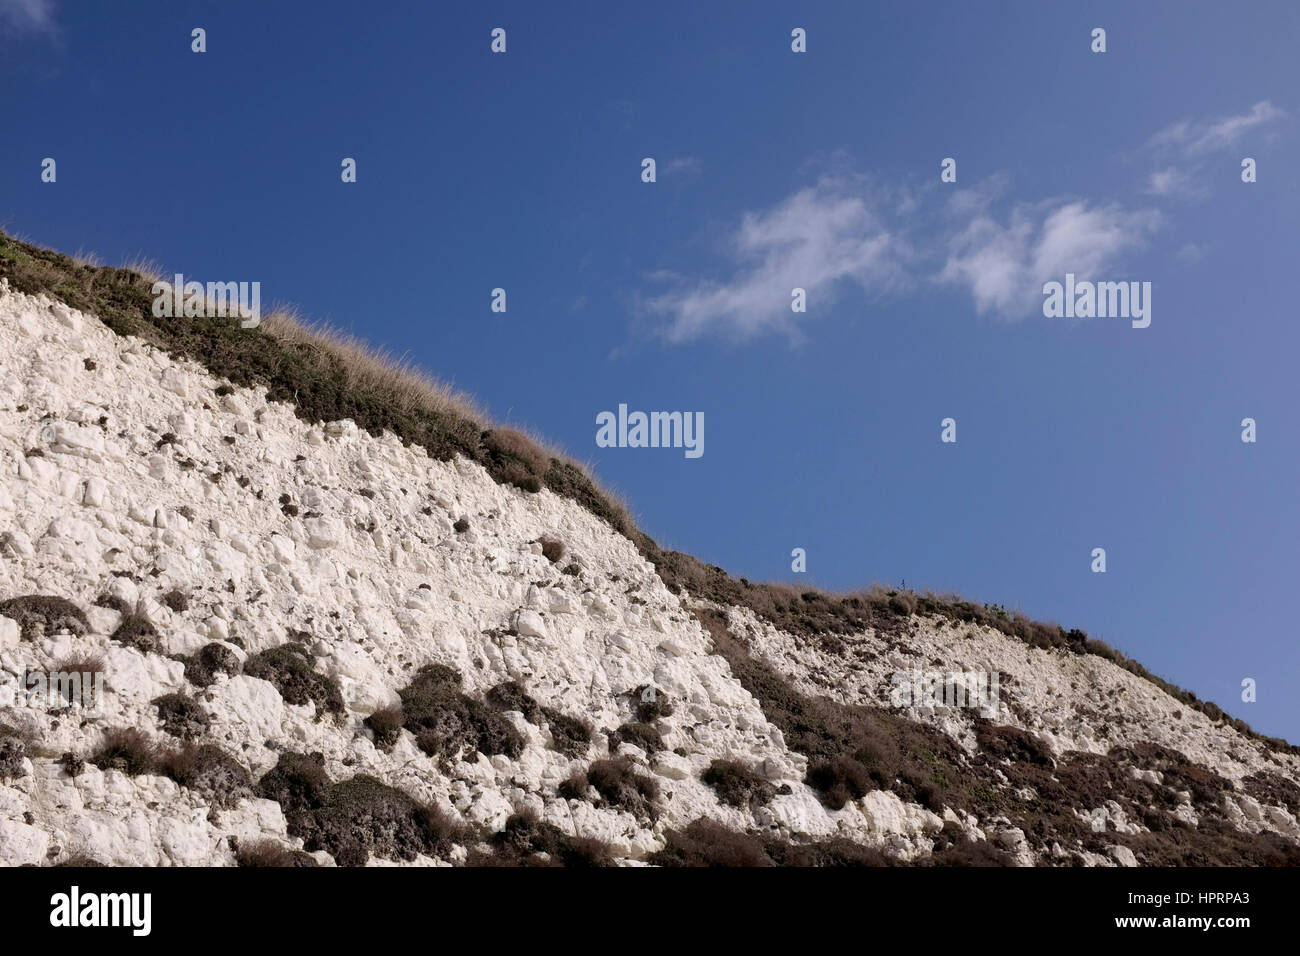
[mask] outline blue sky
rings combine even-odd
[[[0,222],[38,243],[115,262],[140,254],[203,279],[261,281],[263,294],[401,353],[476,396],[490,414],[553,439],[628,498],[643,528],[659,541],[754,579],[798,579],[836,590],[879,582],[955,591],[1089,631],[1266,732],[1300,739],[1300,656],[1290,604],[1299,534],[1295,299],[1300,203],[1296,185],[1300,10],[1293,3],[1201,4],[528,3],[0,2]],[[1041,285],[1066,273],[1152,283],[1152,323],[1043,317]],[[705,413],[705,455],[693,461],[674,449],[596,448],[595,415],[618,407]],[[807,314],[789,311],[793,285],[808,289]],[[808,574],[790,572],[792,548],[807,549]],[[489,52],[492,28],[507,29],[507,53]],[[340,182],[342,157],[357,159],[358,182]],[[492,288],[507,289],[507,313],[489,311]],[[207,53],[189,51],[193,27],[207,29]],[[790,52],[792,28],[807,30],[807,54]],[[957,183],[939,182],[943,158],[957,159]],[[1090,52],[1092,28],[1107,29],[1107,53]],[[40,182],[42,158],[57,159],[57,183]],[[957,443],[940,443],[942,418],[957,420]],[[1092,548],[1107,549],[1107,573],[1090,572]],[[1240,441],[1242,418],[1257,419],[1258,442]],[[1244,156],[1257,160],[1258,182],[1240,181]],[[640,181],[645,156],[657,159],[658,182]],[[1240,702],[1245,677],[1258,681],[1258,702]]]

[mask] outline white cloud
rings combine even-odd
[[[1190,172],[1175,166],[1152,172],[1148,178],[1147,193],[1160,196],[1178,196],[1191,198],[1203,196],[1206,192],[1203,186],[1199,184]]]
[[[961,191],[924,193],[879,188],[860,176],[827,176],[764,210],[746,213],[727,238],[728,273],[714,280],[660,272],[650,274],[651,281],[668,284],[668,292],[641,301],[649,313],[664,321],[662,333],[670,342],[686,342],[711,333],[744,339],[775,331],[797,338],[802,322],[821,313],[848,287],[856,284],[872,296],[892,295],[918,286],[923,278],[969,290],[978,313],[1014,319],[1041,314],[1043,284],[1072,272],[1080,280],[1122,279],[1130,276],[1114,272],[1123,255],[1142,248],[1161,224],[1160,214],[1152,209],[1130,210],[1117,204],[1095,205],[1079,199],[1055,199],[1033,204],[1018,203],[999,214],[1008,182],[1002,175]],[[791,289],[807,291],[808,313],[791,311]]]
[[[1160,215],[1152,210],[1127,211],[1115,204],[1091,209],[1085,201],[1057,202],[1015,206],[1005,226],[989,215],[979,215],[951,240],[949,256],[938,278],[942,281],[968,286],[980,314],[992,313],[1005,318],[1018,318],[1037,313],[1041,308],[1043,283],[1072,272],[1080,280],[1106,278],[1102,271],[1113,267],[1120,254],[1145,246],[1146,236],[1160,226]]]
[[[669,175],[677,173],[684,174],[697,174],[701,169],[701,163],[699,159],[693,156],[671,158],[664,164],[663,171]]]
[[[52,29],[54,24],[54,0],[0,0],[0,20],[12,27],[17,32],[40,32]]]
[[[1213,121],[1183,121],[1172,125],[1155,134],[1148,143],[1149,147],[1157,149],[1175,148],[1190,156],[1196,156],[1236,145],[1245,133],[1286,116],[1284,111],[1272,105],[1270,101],[1260,101],[1244,114],[1224,117]]]
[[[665,335],[671,342],[687,341],[710,332],[721,332],[744,339],[770,330],[796,334],[797,323],[825,309],[846,282],[855,282],[871,292],[895,288],[906,277],[902,264],[907,246],[886,227],[869,199],[835,178],[825,178],[815,186],[799,190],[767,211],[746,213],[730,239],[728,253],[735,268],[732,277],[719,281],[684,281],[676,277],[678,288],[647,301],[650,312],[668,317]],[[791,292],[796,287],[807,291],[808,313],[791,311]]]
[[[1266,100],[1257,103],[1244,113],[1211,120],[1184,120],[1162,129],[1148,140],[1146,149],[1160,166],[1149,174],[1147,193],[1168,198],[1203,199],[1210,193],[1203,180],[1207,158],[1210,154],[1241,146],[1249,134],[1258,134],[1288,114]]]

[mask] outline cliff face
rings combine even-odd
[[[632,540],[571,497],[513,486],[465,456],[442,461],[388,433],[376,438],[350,421],[309,422],[262,387],[240,387],[45,295],[22,294],[0,279],[0,657],[10,699],[0,701],[0,863],[95,861],[108,864],[217,865],[264,858],[297,863],[619,862],[1118,863],[1295,862],[1300,832],[1300,758],[1189,707],[1104,657],[1030,646],[992,627],[918,612],[854,633],[791,633],[753,612],[672,590]],[[100,693],[16,694],[68,673],[103,675]],[[978,700],[932,701],[932,673],[957,678]]]

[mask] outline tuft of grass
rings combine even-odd
[[[154,773],[157,765],[158,749],[152,740],[137,728],[124,727],[106,729],[99,745],[88,758],[90,763],[103,770],[115,769],[132,776]]]
[[[240,842],[235,850],[236,862],[239,867],[283,867],[287,868],[306,867],[315,867],[319,865],[313,857],[304,852],[287,847],[271,838],[246,843]]]

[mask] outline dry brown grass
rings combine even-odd
[[[305,320],[295,306],[276,303],[262,319],[262,330],[285,343],[320,356],[319,366],[324,374],[331,357],[340,362],[351,382],[389,395],[397,408],[404,412],[424,410],[443,416],[453,416],[471,420],[480,427],[487,427],[487,419],[471,397],[428,375],[407,356],[394,354],[322,322]]]

